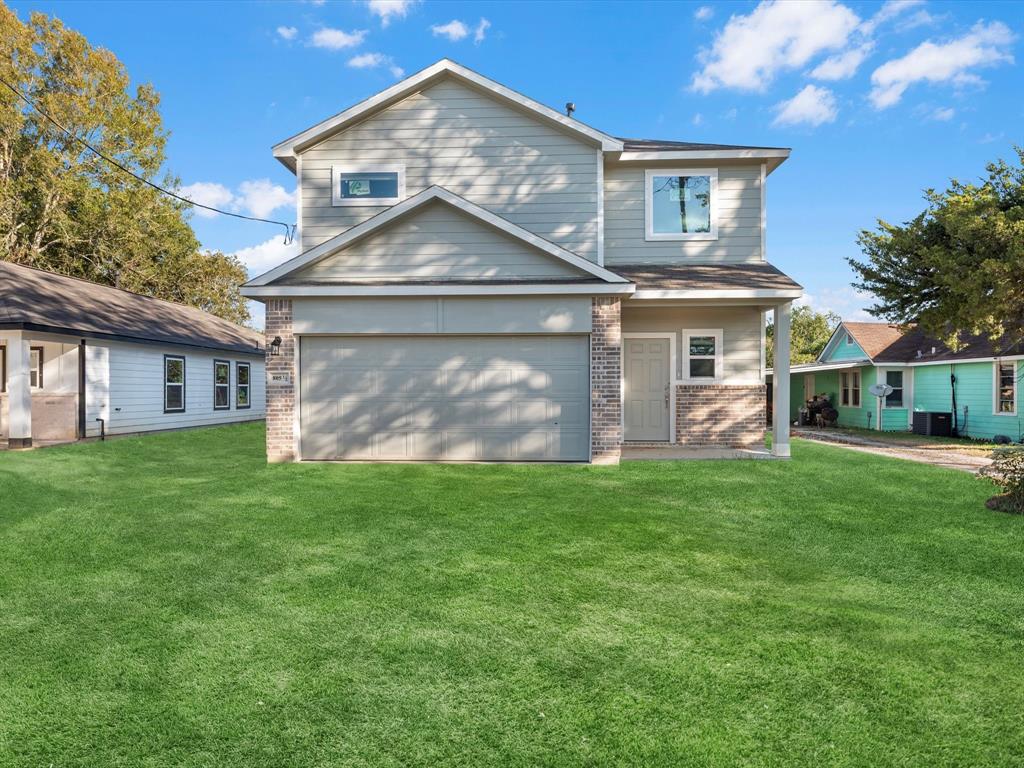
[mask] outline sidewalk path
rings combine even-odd
[[[918,448],[894,445],[890,442],[869,439],[860,436],[834,432],[828,430],[805,428],[792,428],[792,436],[808,440],[835,445],[862,452],[893,457],[974,473],[991,463],[991,459],[957,452]]]

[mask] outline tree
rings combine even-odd
[[[0,85],[0,258],[196,306],[238,323],[247,321],[249,312],[237,288],[247,277],[239,260],[221,253],[204,253],[190,225],[188,206],[160,193],[101,159]],[[178,188],[179,180],[163,171],[167,135],[158,110],[159,96],[150,85],[140,85],[130,94],[127,70],[110,51],[92,47],[81,34],[65,28],[59,20],[34,12],[25,24],[11,10],[0,2],[0,76],[68,130],[139,175],[166,188]]]
[[[857,241],[868,260],[848,259],[860,279],[854,286],[874,293],[880,300],[868,311],[893,323],[904,325],[917,322],[923,330],[957,349],[964,334],[986,334],[995,341],[1003,337],[1011,344],[1024,341],[1024,150],[1017,148],[1017,166],[1000,160],[986,166],[987,177],[978,184],[961,183],[953,178],[945,191],[925,190],[926,209],[912,220],[897,226],[878,219],[877,231],[862,230]]]
[[[815,361],[841,319],[837,314],[830,312],[820,313],[814,311],[810,306],[802,305],[793,308],[791,319],[791,363],[805,363]],[[767,367],[774,367],[774,322],[767,325]]]

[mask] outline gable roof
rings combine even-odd
[[[296,156],[314,144],[375,112],[383,109],[426,87],[446,78],[454,78],[487,92],[499,100],[526,110],[545,122],[577,135],[607,151],[622,151],[621,141],[515,91],[449,59],[445,58],[347,109],[275,145],[273,151],[275,157],[294,172]]]
[[[802,292],[802,286],[773,265],[766,262],[750,263],[682,264],[658,265],[654,264],[614,265],[615,271],[637,285],[637,292],[682,290],[691,291],[776,291],[790,293],[798,297]]]
[[[1008,338],[993,340],[984,334],[964,336],[961,348],[954,351],[942,342],[926,334],[918,328],[901,329],[899,325],[884,323],[843,321],[836,328],[818,359],[818,363],[824,363],[827,354],[841,332],[848,332],[874,364],[892,363],[919,364],[951,362],[1017,356],[1024,356],[1024,343],[1010,344]],[[857,362],[857,360],[835,362],[839,366]]]
[[[262,354],[263,335],[193,307],[162,300],[89,281],[0,260],[0,328],[67,334],[85,337],[191,346],[249,354]]]
[[[607,283],[629,283],[627,279],[541,237],[442,187],[433,186],[389,208],[359,224],[249,281],[242,288],[259,288],[274,282],[295,271],[318,261],[386,227],[393,222],[434,201],[446,203],[475,219],[500,231],[576,268],[588,276]],[[260,295],[243,290],[243,295]]]
[[[843,321],[842,325],[869,357],[873,359],[880,354],[891,345],[899,340],[903,334],[898,326],[893,324],[868,322],[847,322]]]

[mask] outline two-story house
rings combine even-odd
[[[790,150],[615,138],[446,59],[273,147],[275,156],[297,175],[301,254],[244,285],[243,294],[266,303],[269,460],[618,461],[623,443],[740,446],[760,443],[765,431],[765,313],[776,312],[776,369],[788,365],[790,305],[802,289],[765,259],[765,182]],[[789,455],[784,422],[773,437],[776,455]],[[775,389],[779,413],[789,398],[784,385]]]

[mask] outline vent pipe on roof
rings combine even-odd
[[[572,117],[572,115],[576,110],[576,106],[574,102],[567,102],[565,105],[566,116]]]

